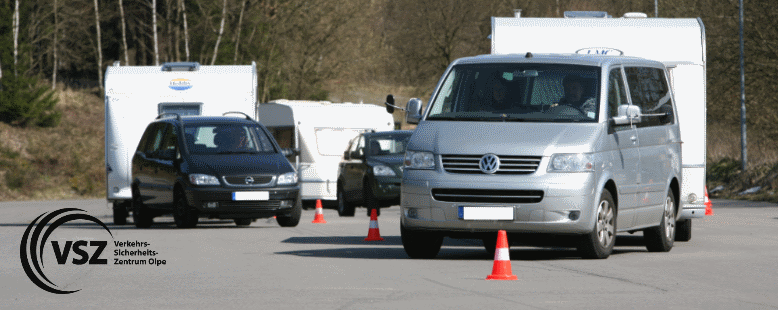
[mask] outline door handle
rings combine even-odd
[[[635,136],[631,136],[630,139],[633,143],[636,143],[637,141],[637,137]]]

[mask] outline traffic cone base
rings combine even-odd
[[[368,235],[364,240],[367,241],[382,241],[384,240],[380,235],[377,219],[377,213],[376,209],[372,209]]]
[[[323,224],[327,223],[323,216],[323,211],[322,204],[320,199],[317,199],[316,206],[316,212],[315,217],[312,223],[316,223]]]
[[[498,233],[497,243],[496,243],[493,269],[491,275],[487,276],[486,280],[517,280],[517,276],[512,274],[511,265],[509,255],[509,248],[507,238],[507,234],[505,230],[500,230]]]

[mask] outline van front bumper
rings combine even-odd
[[[594,173],[580,173],[548,174],[539,178],[535,176],[446,175],[446,180],[438,180],[429,177],[438,174],[432,171],[409,171],[408,178],[403,178],[401,200],[401,222],[406,229],[429,230],[454,233],[461,232],[475,233],[502,230],[515,233],[581,234],[591,232],[595,222],[595,205],[600,193],[594,190],[596,179]],[[535,202],[480,202],[463,200],[453,201],[434,195],[433,189],[455,189],[471,191],[508,190],[524,190],[542,193],[542,200]],[[513,220],[467,220],[460,218],[459,207],[506,207],[512,209]]]
[[[299,187],[290,187],[239,189],[233,188],[211,187],[190,187],[185,190],[189,205],[197,209],[200,215],[211,218],[229,219],[242,218],[265,218],[277,215],[284,215],[290,213],[298,202],[298,198],[300,190]],[[232,195],[237,192],[267,192],[268,200],[235,200]]]

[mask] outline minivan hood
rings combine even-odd
[[[407,149],[417,151],[430,151],[436,154],[471,154],[476,155],[490,153],[501,155],[548,156],[556,153],[580,153],[591,152],[598,147],[595,143],[601,143],[602,139],[598,139],[603,131],[603,124],[595,123],[568,123],[496,122],[442,121],[423,121],[416,128]]]
[[[190,170],[192,172],[206,173],[212,175],[234,175],[257,174],[280,174],[294,171],[288,160],[280,153],[275,153],[271,154],[234,154],[212,155],[191,155]]]

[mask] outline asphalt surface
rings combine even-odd
[[[0,308],[7,309],[141,309],[231,309],[235,308],[270,309],[594,309],[778,309],[778,204],[713,200],[714,215],[694,221],[692,241],[676,243],[669,253],[648,253],[640,235],[619,235],[614,253],[606,260],[582,260],[574,250],[558,248],[510,247],[511,272],[519,278],[514,281],[487,281],[495,262],[478,241],[446,239],[438,258],[430,260],[410,260],[403,250],[399,234],[399,207],[384,209],[378,220],[380,234],[385,241],[364,242],[370,226],[363,208],[352,218],[339,218],[334,210],[324,209],[325,224],[313,224],[314,210],[305,210],[300,224],[293,228],[280,228],[273,220],[261,219],[247,227],[238,228],[230,221],[202,220],[196,229],[176,229],[170,217],[157,218],[154,227],[147,229],[113,225],[105,200],[74,200],[66,201],[16,202],[0,203]],[[23,268],[21,253],[33,253],[20,248],[25,231],[38,216],[64,208],[78,208],[105,223],[110,232],[91,221],[73,220],[53,229],[41,253],[42,272],[58,290],[79,290],[70,294],[52,294],[35,285]],[[98,246],[89,244],[78,248],[92,258],[106,259],[107,264],[73,263],[82,258],[75,247],[77,240],[109,242],[100,255],[94,255]],[[70,255],[60,263],[67,241],[72,241]]]

